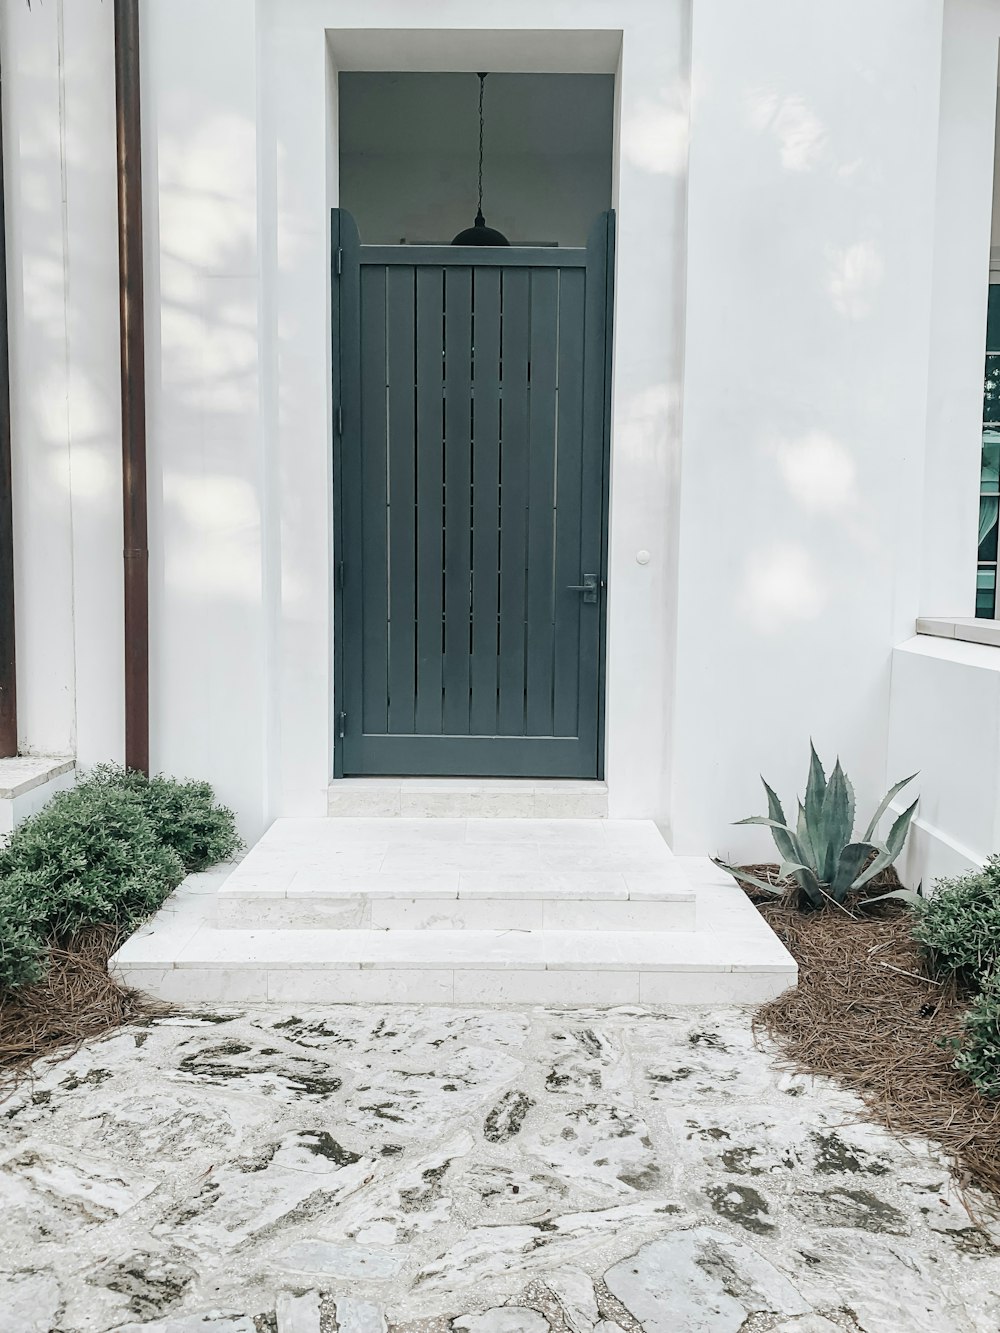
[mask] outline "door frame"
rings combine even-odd
[[[344,481],[343,388],[342,363],[344,354],[351,355],[341,328],[341,301],[337,287],[342,267],[342,213],[338,207],[331,210],[331,289],[330,308],[332,395],[332,505],[334,536],[332,545],[333,631],[332,653],[333,699],[333,779],[344,777],[345,635],[344,626]],[[598,667],[596,734],[596,781],[604,780],[606,743],[608,583],[610,512],[612,389],[616,215],[612,207],[606,215],[604,267],[605,277],[605,334],[601,432],[602,436],[600,494],[600,573],[601,589],[598,632]]]

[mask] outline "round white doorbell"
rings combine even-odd
[[[649,551],[643,549],[636,553],[636,561],[639,565],[646,566],[650,561],[651,557]]]

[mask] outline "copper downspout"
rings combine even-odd
[[[11,450],[11,433],[6,245],[3,180],[2,113],[0,113],[0,757],[11,757],[17,755],[16,655]]]
[[[114,0],[120,306],[121,390],[123,493],[125,688],[125,767],[149,774],[148,567],[142,219],[138,0]]]

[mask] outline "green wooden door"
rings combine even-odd
[[[338,774],[597,777],[601,769],[608,376],[613,214],[601,216],[585,249],[361,245],[351,215],[334,210],[334,469],[337,567],[335,641]]]

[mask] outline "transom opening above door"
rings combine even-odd
[[[341,72],[339,78],[340,205],[356,219],[363,244],[447,244],[464,228],[472,226],[476,212],[480,145],[479,82],[476,73]],[[585,247],[596,217],[612,206],[614,75],[603,73],[510,73],[489,71],[484,90],[482,155],[483,211],[490,227],[497,229],[514,245],[533,247]]]

